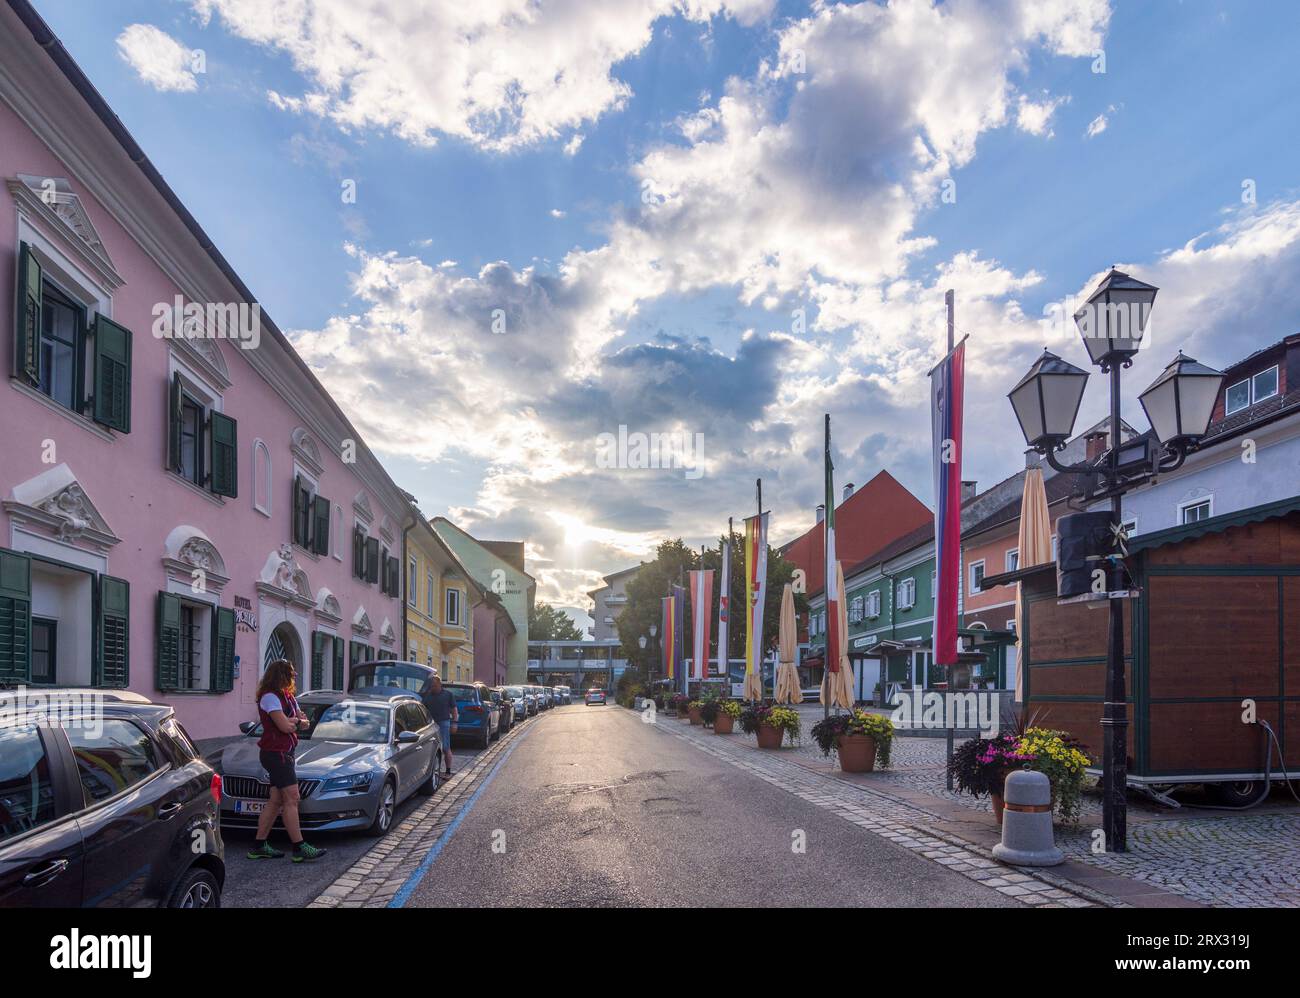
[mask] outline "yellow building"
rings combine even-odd
[[[436,667],[443,679],[452,682],[470,682],[474,679],[473,605],[482,599],[482,593],[453,553],[422,518],[407,534],[406,553],[406,609],[405,660]]]

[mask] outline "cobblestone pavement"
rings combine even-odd
[[[1101,826],[1101,795],[1090,790],[1084,794],[1079,824],[1073,828],[1057,826],[1055,843],[1067,856],[1118,875],[1130,877],[1204,904],[1226,907],[1300,907],[1300,806],[1270,803],[1255,811],[1234,813],[1170,808],[1137,799],[1131,800],[1128,812],[1128,853],[1093,853],[1093,832]],[[991,815],[990,800],[946,790],[945,771],[946,746],[943,738],[895,737],[890,770],[876,772],[871,779],[883,789],[905,788]],[[820,705],[799,707],[805,735],[796,746],[783,749],[780,755],[824,762],[819,749],[806,733],[822,715]],[[744,746],[758,752],[752,741],[741,736]]]
[[[662,714],[655,726],[660,732],[692,742],[696,747],[857,825],[1020,902],[1037,907],[1122,907],[1122,902],[1041,869],[1006,866],[995,861],[987,850],[963,839],[934,830],[940,815],[912,802],[810,771],[782,753],[761,751],[745,736],[716,737],[711,731]],[[789,753],[807,754],[810,746],[806,743]],[[814,744],[811,752],[821,758]]]
[[[567,708],[556,709],[514,727],[487,750],[478,754],[471,763],[463,766],[430,797],[414,810],[308,905],[313,908],[392,907],[403,888],[435,847],[449,835],[462,809],[498,764],[550,714]]]

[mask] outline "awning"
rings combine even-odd
[[[988,588],[1006,585],[1011,585],[1028,579],[1041,573],[1050,571],[1055,572],[1055,562],[1046,562],[1008,572],[984,576],[981,581],[981,590]]]
[[[1175,527],[1138,536],[1128,543],[1130,553],[1156,548],[1168,544],[1181,542],[1224,531],[1231,528],[1282,517],[1300,509],[1300,494],[1283,500],[1213,517],[1190,524]]]

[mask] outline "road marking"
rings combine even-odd
[[[401,887],[386,907],[392,908],[402,908],[456,831],[462,821],[470,811],[479,797],[483,793],[513,752],[529,735],[534,730],[531,726],[515,739],[462,807],[457,815],[432,846],[420,864]]]

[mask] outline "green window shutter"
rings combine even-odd
[[[340,637],[335,637],[333,641],[333,685],[335,689],[344,690],[345,671],[344,664],[344,640]]]
[[[209,466],[211,470],[210,486],[213,493],[221,496],[237,498],[237,420],[213,410],[210,415],[210,457]]]
[[[223,693],[233,691],[235,647],[235,615],[232,608],[216,607],[214,611],[212,641],[212,655],[210,675],[210,691]]]
[[[125,689],[129,682],[129,583],[125,580],[102,575],[99,580],[99,663],[95,686]]]
[[[183,393],[181,377],[178,371],[173,376],[169,391],[168,426],[168,468],[172,471],[179,471],[181,467],[181,442]]]
[[[313,518],[313,551],[318,554],[325,555],[329,554],[331,502],[326,498],[317,495],[312,502]]]
[[[366,538],[363,530],[359,527],[354,527],[353,536],[353,575],[357,578],[364,578],[365,572],[365,546]]]
[[[42,286],[42,272],[40,263],[31,251],[26,242],[20,244],[18,281],[16,299],[15,375],[37,385],[40,380],[40,337]]]
[[[313,631],[312,638],[311,677],[311,689],[319,689],[323,688],[324,663],[325,645],[330,636],[320,631]]]
[[[0,548],[0,683],[30,683],[31,578],[29,557],[15,552]]]
[[[174,595],[159,591],[156,614],[156,640],[155,683],[157,688],[164,691],[179,688],[181,640],[180,628],[181,606],[179,598]]]
[[[304,486],[301,476],[295,476],[293,488],[293,542],[304,548],[308,548],[310,491]]]
[[[401,593],[401,567],[399,559],[395,556],[390,559],[390,595],[394,597],[399,597]]]
[[[359,643],[355,641],[348,641],[349,651],[349,658],[352,665],[354,667],[362,662],[358,652]]]
[[[365,581],[375,583],[379,581],[379,564],[380,546],[377,538],[367,538],[365,544],[365,566],[366,570]]]
[[[132,346],[132,332],[102,315],[96,315],[94,321],[93,420],[124,433],[130,433]]]

